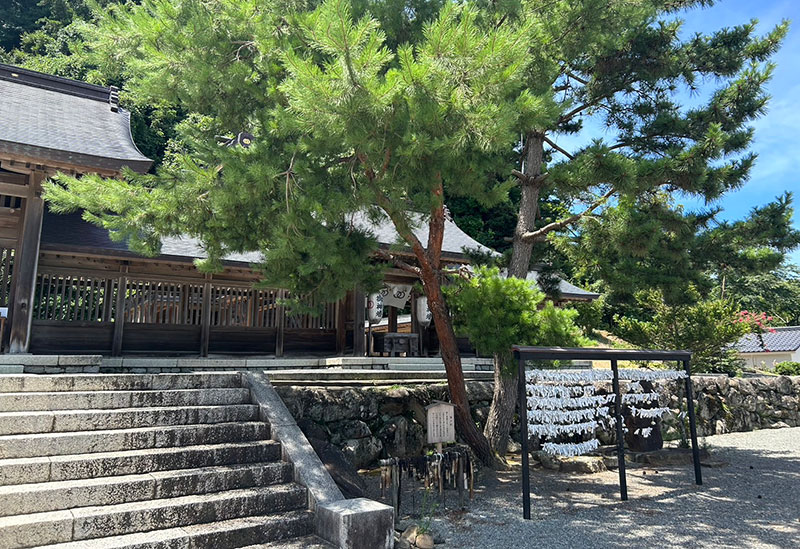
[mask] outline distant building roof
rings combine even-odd
[[[569,300],[584,300],[591,301],[600,297],[600,294],[585,290],[567,281],[560,277],[558,277],[558,291],[561,298]],[[539,271],[533,270],[528,272],[526,279],[530,281],[534,281],[538,283],[540,275]]]
[[[733,346],[739,353],[787,352],[793,352],[800,349],[800,326],[790,326],[788,327],[780,327],[774,328],[775,333],[767,332],[762,334],[763,346],[757,334],[746,334]]]
[[[465,251],[477,251],[485,254],[500,255],[496,251],[479,243],[458,227],[450,217],[446,216],[445,221],[442,252],[452,255],[463,255]],[[400,241],[400,238],[392,222],[386,217],[382,217],[376,222],[371,221],[365,214],[357,214],[354,219],[354,224],[363,230],[371,232],[381,244],[391,245],[397,243],[406,244]],[[428,225],[422,214],[412,213],[410,216],[414,225],[412,229],[416,237],[423,245],[427,247],[428,237]]]
[[[118,171],[124,166],[145,173],[153,162],[139,151],[133,141],[130,129],[130,113],[118,107],[116,90],[28,70],[0,63],[0,152],[42,159],[44,164],[47,160],[89,168]]]
[[[44,215],[41,240],[43,246],[73,249],[77,251],[100,251],[131,254],[126,242],[111,241],[107,230],[83,220],[80,213],[60,215],[47,211]],[[462,258],[464,249],[477,249],[490,253],[497,253],[480,244],[465,233],[451,220],[446,220],[443,245],[443,255]],[[198,239],[187,236],[163,238],[161,255],[179,258],[205,258],[206,254]],[[396,243],[397,235],[388,219],[373,224],[364,216],[357,216],[356,225],[365,230],[372,232],[381,245],[391,245]],[[261,261],[260,252],[237,252],[227,255],[225,260],[252,264]],[[427,227],[423,225],[413,230],[418,238],[427,246]]]

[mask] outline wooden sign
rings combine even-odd
[[[454,410],[455,405],[447,402],[435,401],[434,403],[426,407],[427,423],[427,440],[428,444],[437,444],[455,442]]]

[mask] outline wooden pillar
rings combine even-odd
[[[286,297],[286,290],[279,290],[278,293],[276,313],[276,340],[275,353],[276,357],[282,357],[284,354],[285,326],[286,322],[285,306],[281,303]]]
[[[117,290],[115,306],[116,311],[114,317],[114,326],[112,348],[112,356],[119,356],[122,354],[123,332],[125,320],[127,298],[127,286],[128,280],[126,274],[128,267],[124,265],[121,269],[122,273],[119,277],[117,283]]]
[[[200,356],[207,357],[209,353],[210,327],[212,303],[211,301],[212,285],[210,280],[208,280],[204,283],[203,290],[203,305],[201,323],[201,341]]]
[[[394,333],[398,332],[398,310],[395,306],[390,306],[388,313],[388,327],[387,332]]]
[[[345,322],[346,312],[346,296],[336,303],[336,349],[337,355],[342,356],[344,353],[346,345],[346,326]]]
[[[15,257],[15,294],[12,306],[12,312],[9,348],[9,353],[27,353],[29,348],[33,308],[43,214],[44,208],[44,202],[41,196],[41,183],[45,177],[45,172],[33,171],[28,175],[28,193],[25,206],[22,231]]]
[[[418,316],[417,297],[419,297],[416,292],[412,290],[411,297],[411,316],[410,329],[412,334],[418,334],[418,346],[417,350],[418,356],[423,356],[423,338],[421,326],[418,320]]]
[[[357,288],[354,292],[354,300],[353,345],[353,355],[358,357],[365,356],[366,352],[366,341],[364,329],[364,325],[366,313],[365,302],[365,293],[361,290]]]

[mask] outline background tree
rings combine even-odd
[[[772,69],[768,61],[788,30],[784,23],[762,37],[755,36],[755,22],[685,39],[680,38],[681,22],[673,18],[675,11],[708,4],[702,0],[633,2],[609,0],[568,0],[551,2],[492,3],[497,24],[517,18],[536,22],[536,38],[532,40],[526,93],[534,94],[541,103],[537,118],[520,118],[519,168],[511,173],[519,180],[520,199],[508,276],[526,277],[535,246],[591,215],[602,215],[603,206],[619,201],[635,201],[662,193],[683,193],[712,201],[743,184],[755,157],[747,152],[753,131],[746,125],[762,113],[768,100],[764,87]],[[512,415],[515,407],[516,376],[496,376],[494,400],[489,415]],[[574,151],[559,145],[559,136],[586,134],[584,121],[597,118],[605,127],[605,135]],[[711,78],[719,87],[695,108],[683,108],[679,91],[699,92],[698,83]],[[539,224],[540,202],[553,196],[562,201],[569,213],[547,224]],[[509,422],[490,420],[490,424],[505,425]]]
[[[47,199],[56,211],[85,210],[84,217],[129,240],[135,250],[156,253],[163,235],[189,234],[200,238],[209,257],[200,268],[216,269],[227,251],[260,250],[265,258],[260,268],[268,282],[287,288],[297,296],[337,299],[355,285],[373,289],[386,265],[402,269],[419,278],[436,326],[459,433],[485,463],[494,464],[495,455],[471,419],[458,349],[441,285],[448,272],[441,259],[445,214],[445,190],[488,202],[502,196],[505,188],[494,175],[510,169],[499,152],[513,147],[517,118],[536,106],[528,95],[520,92],[529,36],[527,27],[519,25],[482,26],[481,13],[470,5],[445,4],[436,19],[425,26],[419,41],[390,50],[377,21],[368,16],[354,22],[349,2],[332,0],[307,13],[294,4],[266,6],[259,2],[220,2],[149,0],[138,6],[118,7],[100,21],[96,54],[123,61],[128,86],[141,100],[160,98],[193,114],[178,125],[172,151],[158,175],[107,181],[90,176],[79,179],[64,177],[47,188]],[[399,236],[399,243],[413,252],[413,264],[392,250],[380,250],[362,220],[390,220]],[[220,147],[213,136],[245,130],[255,134],[255,144],[248,149]],[[427,240],[420,240],[415,229],[426,227]],[[377,253],[384,263],[371,261]]]

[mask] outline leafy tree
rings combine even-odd
[[[638,316],[642,314],[633,296],[638,292],[649,289],[660,289],[666,302],[672,305],[694,303],[697,294],[689,288],[694,287],[705,295],[712,293],[715,286],[729,286],[726,281],[761,275],[779,267],[787,253],[800,242],[800,232],[792,228],[791,194],[787,193],[768,205],[753,209],[748,218],[735,222],[717,222],[717,209],[702,213],[688,212],[675,206],[673,198],[665,194],[645,196],[635,200],[621,199],[619,203],[605,212],[602,220],[589,219],[583,223],[579,240],[561,239],[560,246],[577,266],[576,274],[580,280],[598,282],[607,295],[607,319],[616,314]],[[731,294],[719,290],[714,295],[724,297]],[[769,311],[769,307],[747,307],[753,309]]]
[[[578,346],[584,341],[574,321],[578,314],[574,309],[561,309],[556,307],[534,283],[518,278],[501,276],[498,268],[478,268],[470,278],[458,278],[453,285],[447,287],[446,292],[455,327],[458,332],[467,336],[479,352],[494,356],[496,370],[502,370],[506,376],[518,367],[512,359],[511,348],[514,344],[558,346]],[[508,440],[492,440],[493,436],[508,436],[512,418],[496,413],[489,416],[495,420],[509,421],[508,425],[485,426],[485,434],[494,448],[506,448]],[[519,393],[515,387],[503,393],[501,399],[493,401],[492,406],[514,406]]]
[[[525,93],[533,95],[537,103],[536,115],[519,119],[518,169],[511,172],[518,179],[520,198],[508,275],[525,278],[537,245],[541,247],[556,233],[564,232],[590,216],[604,216],[609,203],[648,200],[663,193],[685,193],[712,201],[745,182],[755,157],[747,152],[753,133],[747,125],[764,111],[768,98],[763,87],[773,69],[769,61],[788,29],[783,23],[762,37],[755,36],[755,22],[681,39],[681,22],[673,17],[677,11],[710,4],[704,0],[652,0],[637,2],[606,0],[565,0],[549,2],[521,1],[488,4],[497,25],[518,19],[531,22],[534,28]],[[574,151],[559,145],[560,136],[586,134],[585,122],[591,119],[603,123],[605,135]],[[699,83],[712,80],[718,87],[694,108],[681,106],[679,91],[699,92]],[[541,203],[556,198],[564,205],[563,215],[543,223]],[[516,378],[496,379],[495,390],[501,392],[500,385],[516,386]],[[628,225],[632,245],[636,246],[637,225]],[[511,407],[496,412],[511,415]],[[504,426],[506,421],[489,421]]]
[[[661,291],[651,290],[638,293],[636,297],[639,304],[651,314],[648,320],[641,320],[628,317],[618,317],[618,334],[632,344],[648,348],[692,350],[692,369],[698,372],[723,372],[734,375],[742,369],[736,351],[729,347],[753,329],[750,322],[741,321],[740,309],[734,301],[722,299],[702,299],[696,292],[694,303],[685,305],[668,305]]]
[[[743,274],[734,272],[725,276],[714,290],[716,294],[739,302],[745,310],[765,311],[774,318],[774,325],[800,325],[800,269],[795,265],[788,265],[766,272],[747,273]]]
[[[486,464],[496,462],[490,447],[471,420],[458,350],[441,285],[448,268],[441,262],[445,191],[491,202],[506,190],[494,175],[509,169],[499,152],[513,147],[517,119],[534,106],[521,91],[530,28],[522,24],[483,27],[480,11],[470,5],[445,4],[415,43],[390,50],[377,21],[368,16],[354,22],[348,1],[330,0],[308,13],[296,4],[268,5],[256,0],[223,2],[148,0],[140,6],[119,6],[101,18],[95,53],[122,62],[128,86],[141,102],[155,99],[179,106],[192,114],[176,127],[177,137],[161,171],[152,177],[127,173],[125,180],[107,181],[91,176],[79,179],[64,177],[47,188],[47,198],[56,211],[85,210],[84,217],[129,240],[134,249],[155,253],[163,236],[188,233],[201,239],[209,257],[200,268],[215,269],[228,251],[260,250],[265,258],[260,267],[266,279],[301,296],[318,295],[335,300],[355,284],[371,290],[388,264],[417,276],[428,299],[446,368],[459,432]],[[390,220],[404,250],[381,250],[362,220]],[[250,148],[219,147],[214,136],[235,133],[245,129],[256,136]],[[426,225],[428,238],[421,242],[414,228]]]

